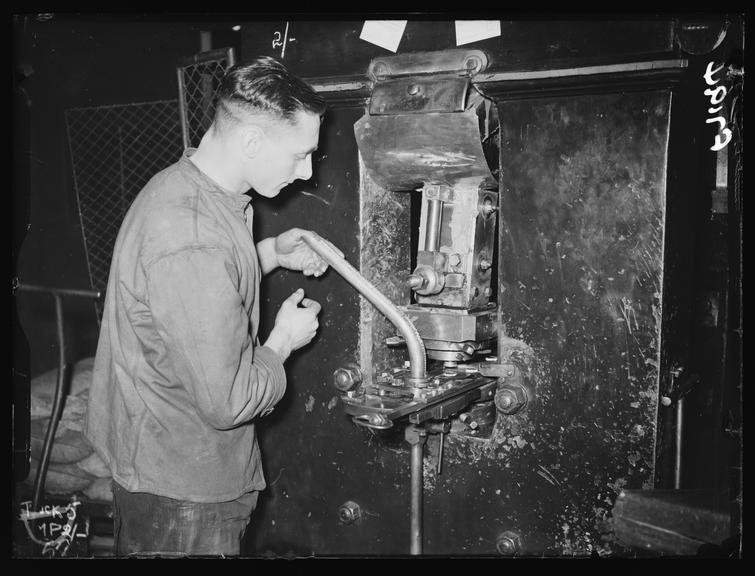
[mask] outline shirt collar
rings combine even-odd
[[[250,197],[247,193],[239,194],[231,191],[223,187],[200,170],[189,158],[196,152],[196,148],[186,148],[180,160],[180,161],[189,171],[194,178],[202,184],[204,189],[219,196],[225,201],[238,208],[243,211],[247,208],[251,201]]]

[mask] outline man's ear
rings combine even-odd
[[[254,124],[252,124],[244,127],[241,134],[242,140],[242,148],[245,155],[250,158],[256,157],[262,147],[265,134],[262,127]]]

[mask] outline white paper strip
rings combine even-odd
[[[391,51],[395,53],[402,38],[407,21],[405,20],[385,20],[383,21],[365,21],[360,37],[362,39]]]
[[[457,46],[477,41],[495,37],[501,35],[501,28],[500,21],[496,20],[481,20],[477,21],[469,20],[455,20],[456,42]]]

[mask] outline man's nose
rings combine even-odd
[[[298,179],[307,180],[311,178],[312,174],[312,163],[311,156],[309,156],[300,162],[297,167],[297,171],[296,175]]]

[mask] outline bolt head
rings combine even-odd
[[[500,553],[506,555],[510,555],[514,554],[516,550],[516,546],[514,542],[509,538],[501,538],[497,543],[497,548]]]
[[[522,386],[516,385],[505,385],[497,390],[494,400],[496,407],[499,412],[508,415],[515,414],[524,408],[528,401],[527,392]]]
[[[343,392],[347,392],[357,387],[362,382],[362,377],[358,368],[352,367],[343,367],[335,370],[334,373],[334,384],[337,389]]]
[[[498,552],[502,555],[512,556],[522,552],[522,541],[520,536],[516,532],[510,531],[505,531],[499,535],[496,541],[496,547]]]
[[[515,400],[510,393],[505,393],[500,395],[498,400],[497,405],[502,408],[509,408],[515,401]]]
[[[353,523],[361,517],[361,510],[359,505],[355,502],[351,501],[347,501],[347,502],[341,505],[338,510],[339,519],[345,523]]]

